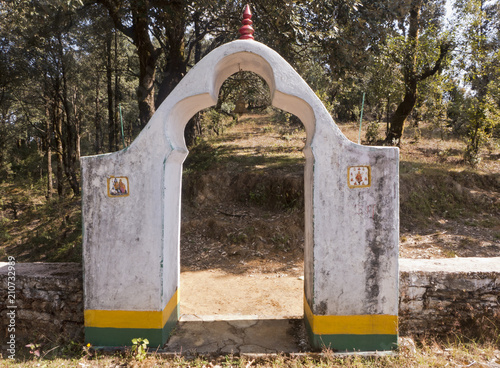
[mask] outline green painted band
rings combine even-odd
[[[366,335],[356,334],[314,334],[308,322],[307,318],[305,318],[306,329],[309,337],[309,341],[312,347],[319,350],[325,348],[331,349],[335,352],[377,351],[387,351],[397,349],[398,338],[398,334],[370,334]]]
[[[85,327],[85,342],[95,346],[132,346],[132,338],[148,338],[150,347],[163,345],[163,329],[114,328]]]
[[[141,328],[133,328],[85,327],[85,342],[95,346],[131,346],[133,338],[147,338],[149,341],[149,347],[155,348],[159,346],[163,346],[168,339],[171,333],[175,327],[179,317],[179,305],[177,305],[162,329]]]

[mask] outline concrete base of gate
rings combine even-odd
[[[309,354],[320,351],[327,346],[323,340],[324,336],[320,336],[321,340],[315,348],[309,342],[315,343],[311,339],[306,320],[301,316],[291,317],[281,317],[249,315],[215,315],[211,316],[191,315],[182,315],[170,338],[164,347],[156,352],[163,354],[198,355],[226,355],[230,354],[254,356],[278,354],[296,355]],[[360,354],[365,356],[393,355],[393,350],[374,351],[364,352],[354,351],[347,346],[344,351],[337,351],[331,352],[339,356],[355,354]],[[337,346],[348,345],[349,340],[343,344],[336,341]]]
[[[290,318],[232,315],[201,316],[195,315],[182,315],[172,336],[162,350],[161,352],[189,354],[214,354],[218,355],[233,354],[263,354],[284,353],[289,354],[309,351],[306,334],[302,317]]]

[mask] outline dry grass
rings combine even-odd
[[[457,172],[471,170],[470,166],[463,160],[463,153],[466,146],[465,141],[454,136],[450,131],[439,128],[427,123],[420,123],[419,127],[409,125],[405,130],[400,151],[400,161],[403,163],[417,163]],[[492,142],[483,148],[480,154],[481,158],[480,162],[474,171],[480,173],[500,173],[500,149],[499,142]],[[354,122],[340,125],[338,126],[344,134],[352,141],[357,143],[358,139],[359,123]],[[378,139],[384,137],[385,133],[385,124],[379,124],[378,131]],[[366,134],[366,128],[367,124],[362,125],[361,139],[363,144]]]
[[[54,350],[43,358],[32,358],[28,357],[15,361],[4,359],[0,361],[0,367],[79,367],[212,367],[279,367],[385,367],[389,368],[446,367],[489,367],[494,368],[500,366],[500,352],[498,344],[477,344],[473,342],[464,343],[456,340],[452,343],[445,343],[432,340],[415,343],[411,338],[402,338],[398,352],[392,355],[369,356],[359,355],[339,355],[326,350],[319,354],[314,353],[297,355],[229,356],[207,356],[165,355],[153,352],[143,361],[138,360],[128,352],[114,353],[87,352],[82,348],[82,353],[74,354],[70,357],[60,357],[60,351]]]

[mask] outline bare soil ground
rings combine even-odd
[[[257,115],[243,115],[237,124],[226,131],[222,136],[212,139],[209,146],[200,146],[205,151],[212,151],[208,162],[187,162],[183,185],[181,257],[181,313],[206,315],[215,314],[254,314],[264,316],[295,316],[303,314],[303,206],[301,200],[303,161],[302,149],[305,141],[305,134],[301,128],[292,124],[279,127],[269,122],[269,116]],[[401,150],[401,223],[400,256],[406,258],[477,257],[500,256],[500,174],[499,151],[492,148],[486,152],[478,169],[472,170],[461,161],[463,142],[449,138],[442,140],[439,132],[424,128],[417,141],[411,138],[416,134],[410,128],[407,134],[408,138]],[[339,126],[349,139],[357,142],[358,126],[353,123]],[[205,165],[203,170],[191,170],[197,165]],[[447,199],[451,188],[454,194]],[[426,197],[425,192],[435,193]]]

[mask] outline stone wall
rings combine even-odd
[[[83,294],[82,269],[80,264],[72,263],[18,263],[14,264],[15,274],[15,280],[9,280],[15,283],[15,303],[11,303],[7,295],[8,289],[8,263],[0,263],[0,333],[1,341],[7,341],[6,337],[11,335],[7,328],[11,320],[6,313],[15,311],[15,333],[18,344],[36,343],[44,341],[56,342],[60,339],[78,341],[83,341]],[[8,308],[7,304],[16,306],[18,308]]]
[[[496,339],[500,330],[500,257],[494,258],[458,258],[417,260],[419,259],[400,259],[400,299],[399,303],[400,335],[446,335],[455,334],[459,336],[478,337],[485,337],[496,334]]]
[[[498,332],[500,328],[500,257],[495,258],[460,258],[429,260],[400,259],[400,299],[399,303],[400,335],[446,335],[453,334],[475,336]],[[83,333],[83,309],[82,270],[80,264],[68,263],[29,263],[15,265],[16,277],[16,340],[25,343],[45,340],[54,341],[62,337],[67,340],[82,341]],[[8,269],[6,263],[0,263],[0,335],[2,339],[7,336],[7,277]]]

